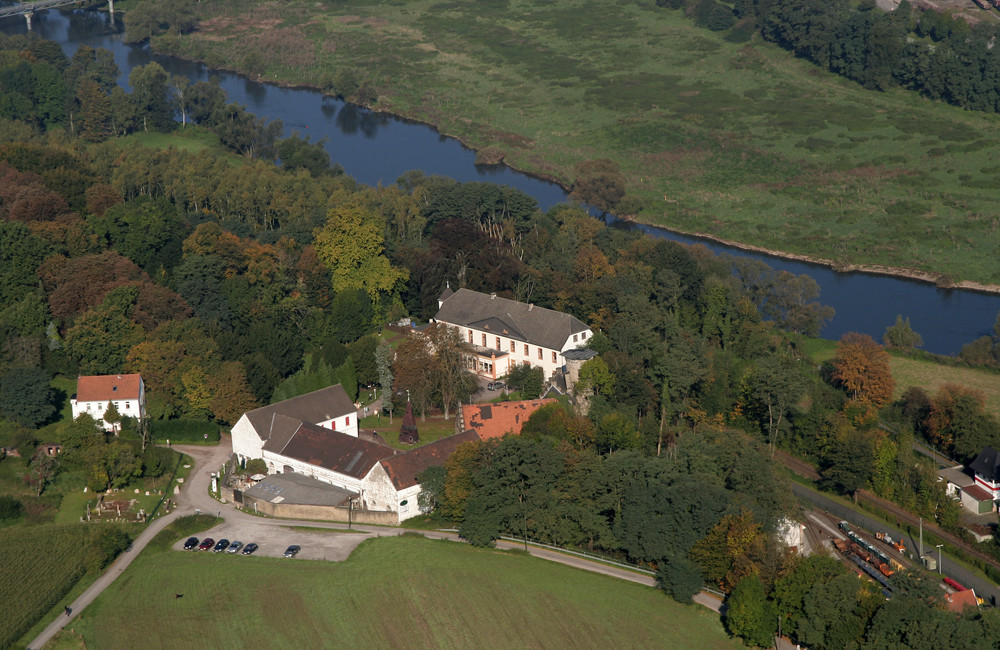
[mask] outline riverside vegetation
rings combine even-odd
[[[897,88],[878,93],[819,69],[762,40],[699,28],[681,12],[658,7],[652,2],[569,0],[541,4],[534,2],[334,2],[239,3],[228,0],[205,0],[170,30],[170,18],[159,17],[159,29],[139,29],[127,20],[133,40],[152,35],[152,48],[284,83],[310,85],[381,110],[423,120],[475,148],[485,162],[500,161],[577,189],[595,181],[613,186],[596,204],[669,228],[832,262],[837,266],[893,267],[893,271],[952,283],[1000,284],[1000,270],[993,264],[1000,231],[993,209],[1000,195],[1000,160],[995,159],[994,117],[936,103]],[[140,5],[144,16],[167,4],[151,0]],[[586,164],[607,159],[603,177]]]

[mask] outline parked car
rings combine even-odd
[[[488,390],[493,391],[504,389],[507,385],[502,381],[496,381],[488,383],[487,388]]]
[[[215,543],[214,539],[210,538],[205,538],[202,542],[198,547],[200,550],[204,550],[206,551],[211,549],[214,547]]]
[[[228,553],[235,553],[239,551],[243,547],[243,543],[237,540],[232,542],[229,546],[227,550]]]
[[[221,552],[227,549],[230,543],[228,539],[223,538],[218,541],[215,545],[213,549],[214,552]]]
[[[198,547],[199,543],[199,539],[195,537],[189,537],[185,543],[183,548],[186,550],[190,550]]]
[[[255,543],[249,543],[243,548],[242,555],[250,555],[254,553],[258,549],[258,545]]]
[[[284,553],[284,557],[289,558],[295,557],[301,549],[301,547],[297,545],[290,545]]]

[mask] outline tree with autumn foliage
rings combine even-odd
[[[878,408],[888,403],[892,398],[895,386],[889,363],[890,357],[883,347],[868,335],[850,332],[841,337],[833,363],[834,369],[833,378],[849,392],[853,400]]]

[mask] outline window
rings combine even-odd
[[[510,344],[510,351],[511,353],[515,353],[516,351],[516,345],[514,341],[511,341]]]
[[[345,419],[345,427],[350,427],[350,416],[347,416]]]
[[[130,406],[130,402],[126,402],[125,404],[125,408],[126,410],[131,408]]]
[[[578,336],[579,335],[575,334],[573,336],[573,341],[576,342],[578,341]]]
[[[471,345],[473,342],[473,334],[472,330],[469,330],[468,333],[468,341]]]
[[[541,360],[543,359],[543,351],[541,347],[539,347],[538,350],[537,355],[538,353],[538,359]]]
[[[529,354],[529,347],[526,343],[524,346],[524,356],[528,356]]]
[[[555,363],[557,362],[557,354],[554,350],[552,353],[552,362]]]
[[[483,335],[482,333],[482,346],[485,347],[487,346],[486,336],[485,332]]]
[[[585,340],[586,340],[587,336],[587,332],[583,332],[582,335],[582,339]]]
[[[499,350],[497,351],[501,350],[501,342],[500,337],[496,337],[495,341],[496,341],[495,349]]]

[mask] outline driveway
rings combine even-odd
[[[195,446],[175,445],[174,448],[192,458],[195,464],[177,499],[178,507],[170,514],[156,518],[135,540],[130,551],[123,554],[82,594],[69,605],[70,615],[59,615],[30,645],[29,649],[40,649],[59,631],[71,621],[126,569],[152,538],[178,517],[198,513],[222,516],[224,521],[201,533],[200,538],[211,537],[217,541],[222,538],[258,543],[258,555],[281,557],[289,545],[298,544],[302,549],[295,559],[344,561],[363,540],[375,537],[400,535],[408,529],[356,525],[348,532],[346,524],[274,519],[255,516],[238,510],[231,504],[218,502],[209,493],[211,473],[220,471],[231,454],[231,439],[225,435],[217,446]],[[578,557],[529,546],[528,550],[531,555],[586,570],[654,587],[653,578]],[[461,541],[455,533],[443,531],[419,531],[427,538]],[[695,601],[719,612],[719,601],[703,593],[695,595]],[[184,538],[176,542],[174,548],[183,552],[203,552],[199,551],[183,551]],[[518,544],[500,541],[496,546],[522,548]],[[307,532],[304,527],[315,529]]]

